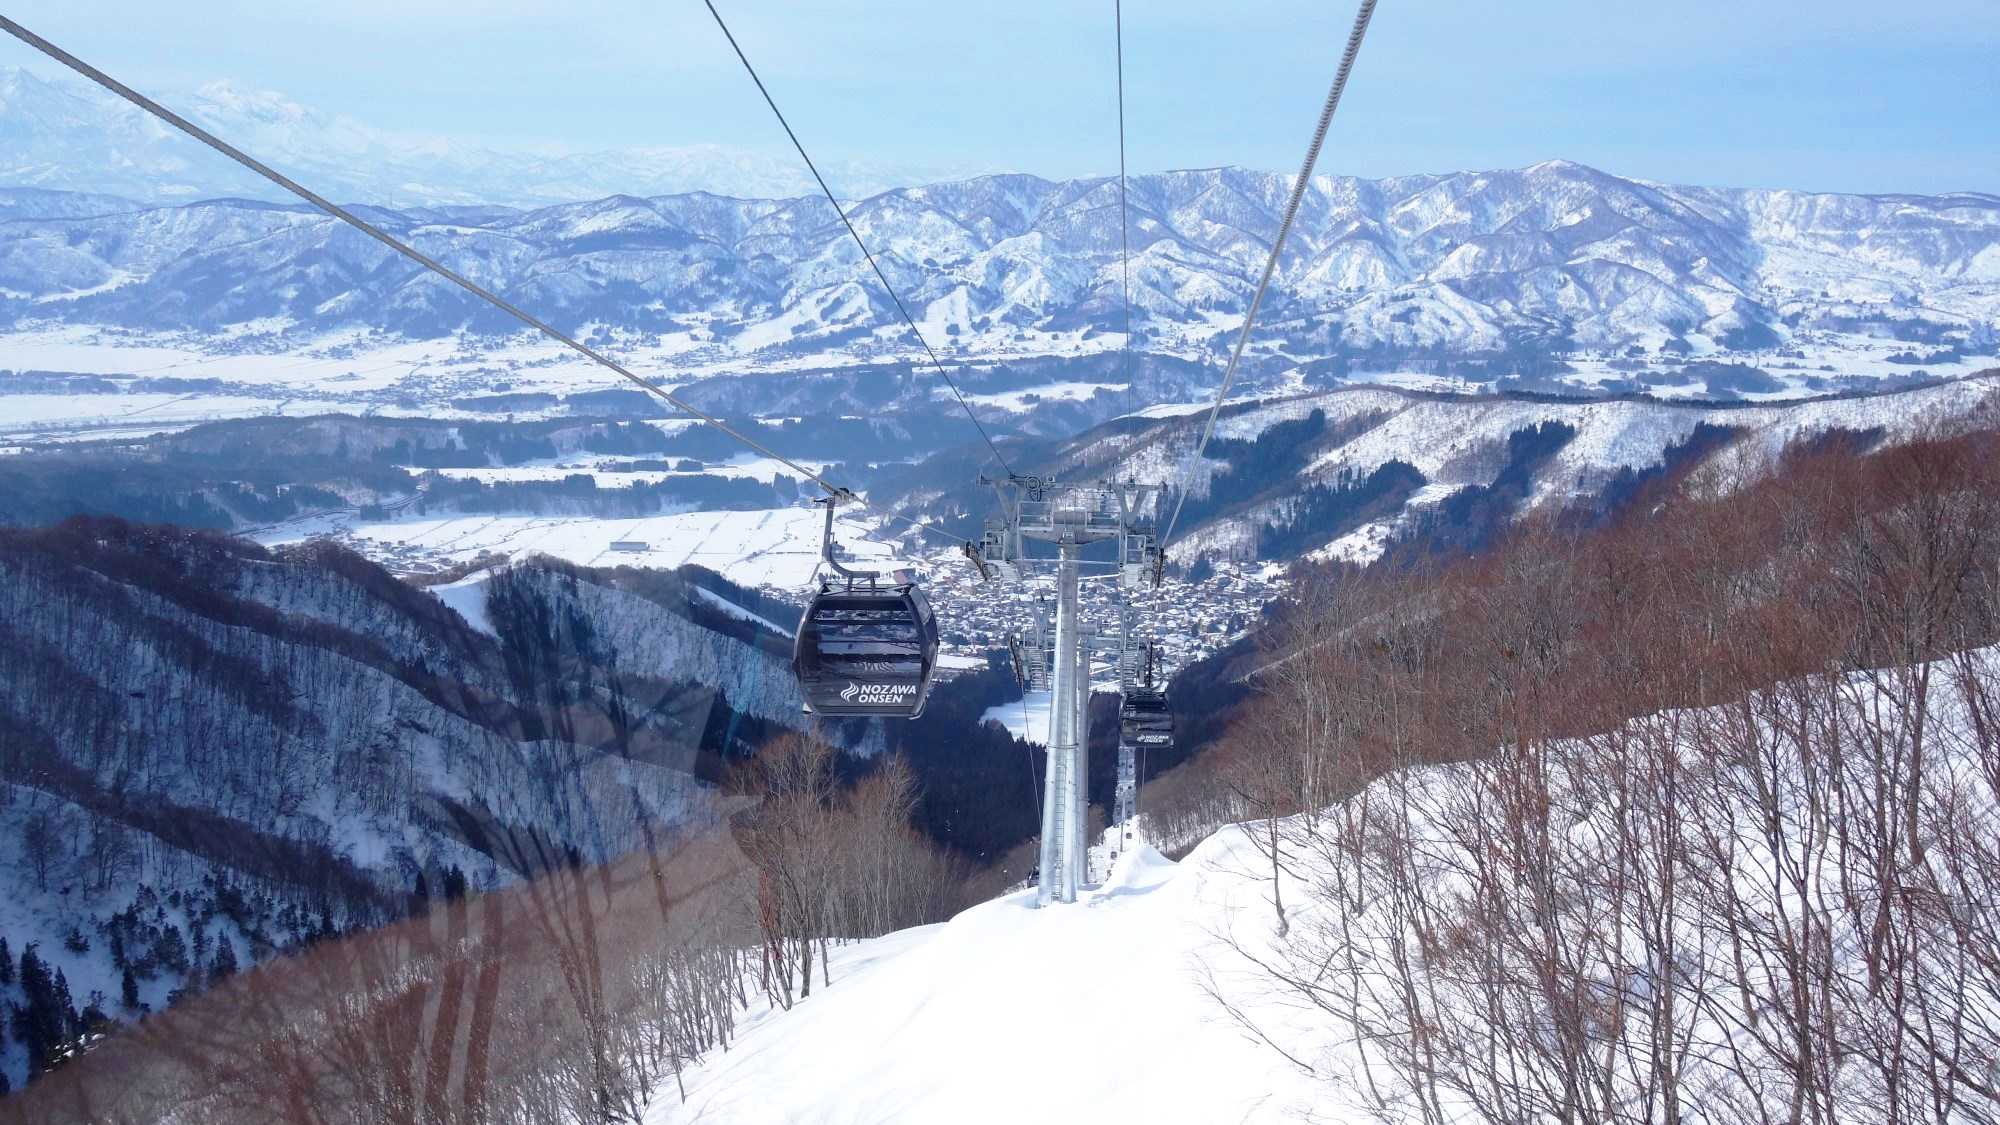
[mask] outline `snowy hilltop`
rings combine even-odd
[[[1556,160],[1526,169],[1369,179],[1316,177],[1259,323],[1258,352],[1305,361],[1328,357],[1758,352],[1875,336],[1923,346],[1907,362],[1923,364],[1940,345],[1990,348],[2000,319],[2000,197],[1835,195],[1655,185]],[[391,232],[557,324],[624,346],[660,347],[681,363],[736,357],[846,356],[852,348],[911,343],[831,206],[821,197],[740,199],[700,193],[616,196],[531,210],[485,206],[371,211]],[[347,227],[302,205],[223,200],[170,207],[105,202],[106,214],[45,194],[1,198],[0,326],[14,331],[64,326],[235,336],[252,330],[284,347],[339,331],[378,330],[413,338],[514,331],[515,324]],[[1070,351],[1123,328],[1118,181],[1003,175],[889,190],[848,205],[850,217],[936,346],[957,357]],[[1288,176],[1225,168],[1144,174],[1130,180],[1133,330],[1148,350],[1202,354],[1241,321],[1280,218]]]

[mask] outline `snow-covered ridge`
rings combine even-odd
[[[1387,179],[1316,178],[1260,323],[1258,350],[1308,359],[1343,352],[1598,352],[1608,379],[1624,352],[1789,350],[1806,371],[1832,368],[1842,341],[1893,337],[1925,364],[1943,343],[1986,349],[2000,324],[2000,196],[1842,196],[1641,184],[1576,164],[1553,161],[1527,169]],[[702,365],[753,355],[765,362],[903,345],[893,312],[824,199],[625,194],[541,208],[411,208],[377,213],[388,227],[453,267],[560,324]],[[512,329],[511,322],[429,278],[368,239],[300,206],[224,201],[84,216],[42,199],[0,231],[1,328],[80,326],[206,334],[248,324],[297,342],[364,327],[424,338]],[[1003,175],[885,191],[852,205],[852,219],[933,340],[957,356],[1066,353],[1114,344],[1122,289],[1113,181]],[[1227,168],[1139,175],[1131,180],[1133,304],[1150,349],[1200,354],[1239,322],[1275,232],[1285,175]]]
[[[652,830],[684,823],[706,787],[690,773],[710,718],[724,705],[787,726],[801,723],[791,678],[775,655],[691,621],[686,608],[527,564],[477,574],[484,581],[433,596],[326,544],[269,553],[237,540],[102,521],[68,530],[0,533],[0,811],[0,932],[15,958],[30,944],[69,981],[75,999],[124,1020],[222,974],[213,966],[245,967],[341,928],[378,924],[401,915],[411,894],[436,893],[447,869],[478,889],[537,871],[551,845],[592,862],[624,856]],[[18,1086],[26,1058],[0,1042],[0,1072]],[[19,997],[0,983],[0,1006]]]
[[[1259,480],[1254,491],[1285,485],[1283,497],[1254,509],[1224,512],[1215,523],[1189,526],[1179,548],[1183,558],[1254,544],[1254,523],[1286,523],[1298,493],[1305,485],[1360,479],[1394,461],[1411,465],[1427,482],[1400,513],[1354,530],[1336,553],[1365,561],[1406,524],[1411,510],[1443,499],[1461,488],[1491,485],[1506,466],[1508,437],[1549,423],[1570,427],[1575,435],[1537,472],[1526,506],[1561,505],[1598,492],[1621,474],[1662,466],[1675,448],[1703,429],[1729,432],[1729,440],[1707,455],[1717,485],[1726,487],[1757,478],[1787,446],[1836,430],[1873,435],[1892,445],[1943,428],[1988,424],[2000,407],[2000,371],[1895,393],[1754,404],[1704,404],[1632,398],[1597,400],[1415,393],[1388,387],[1356,386],[1244,405],[1217,422],[1216,438],[1254,441],[1275,426],[1322,413],[1328,433],[1341,434],[1301,467],[1295,480]],[[1057,457],[1053,470],[1069,475],[1178,480],[1193,453],[1200,425],[1185,418],[1167,418],[1140,429],[1088,432],[1066,446]],[[1193,496],[1205,496],[1228,463],[1209,456],[1193,476]]]

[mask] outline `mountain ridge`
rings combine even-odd
[[[1315,177],[1255,340],[1261,354],[1558,354],[1580,348],[1648,355],[1762,351],[1868,336],[1990,347],[2000,334],[2000,196],[1848,196],[1740,189],[1661,187],[1560,160],[1521,170],[1389,178]],[[900,348],[896,315],[825,201],[809,198],[745,200],[702,192],[648,197],[626,194],[531,209],[371,209],[386,228],[565,327],[622,332],[690,354],[792,356]],[[256,321],[298,338],[363,327],[418,337],[512,331],[511,322],[303,205],[221,200],[91,216],[20,217],[0,227],[0,324],[18,329],[63,324],[206,333]],[[923,327],[950,353],[970,356],[1026,347],[1059,350],[1116,330],[1123,312],[1115,181],[1006,174],[879,192],[851,206],[849,216]],[[1144,174],[1130,179],[1134,334],[1156,350],[1212,351],[1250,300],[1289,180],[1281,174],[1229,169]]]

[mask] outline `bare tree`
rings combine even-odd
[[[59,826],[53,813],[46,808],[35,808],[24,817],[19,828],[20,845],[24,857],[35,872],[38,891],[48,891],[48,876],[51,866],[60,856],[62,849]]]

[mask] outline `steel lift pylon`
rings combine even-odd
[[[1022,548],[1029,539],[1056,546],[1054,640],[1049,672],[1051,715],[1044,794],[1037,905],[1074,902],[1086,879],[1088,779],[1086,709],[1089,696],[1089,645],[1082,616],[1080,585],[1083,549],[1099,543],[1117,543],[1117,581],[1128,590],[1158,579],[1163,564],[1150,518],[1142,516],[1149,496],[1161,490],[1159,485],[1112,481],[1086,486],[1060,484],[1051,478],[1014,476],[1002,481],[982,481],[998,490],[1005,520],[989,521],[976,553],[987,569],[1006,580],[1021,582],[1028,578],[1031,561]]]

